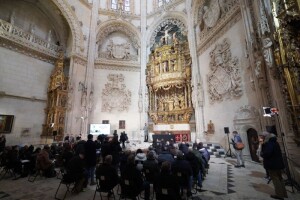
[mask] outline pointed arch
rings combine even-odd
[[[78,20],[76,15],[69,5],[63,0],[52,0],[52,1],[58,8],[61,12],[62,15],[64,16],[70,27],[73,38],[72,39],[72,52],[74,53],[78,53],[84,51],[83,39],[83,35],[80,24],[79,25],[79,20]]]
[[[181,30],[182,31],[187,32],[187,19],[184,13],[178,12],[170,12],[169,14],[163,15],[150,26],[149,31],[147,37],[147,46],[150,47],[154,44],[157,33],[166,23],[172,23],[177,25]]]
[[[98,43],[98,44],[102,44],[105,39],[109,35],[114,32],[120,32],[124,34],[129,37],[131,41],[133,46],[137,49],[141,48],[140,47],[140,39],[141,37],[139,32],[135,26],[127,22],[122,21],[118,20],[109,20],[111,21],[107,21],[98,26],[97,30],[97,34],[96,39]]]

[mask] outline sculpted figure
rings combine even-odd
[[[113,52],[112,54],[113,48],[113,40],[111,39],[109,39],[109,42],[107,46],[108,57],[111,58],[113,57]]]

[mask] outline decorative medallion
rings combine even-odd
[[[211,103],[214,103],[216,101],[221,101],[225,98],[229,99],[233,97],[238,97],[242,95],[240,71],[238,64],[238,58],[236,57],[232,58],[230,47],[230,43],[228,39],[224,39],[223,43],[215,46],[214,50],[210,52],[211,61],[210,62],[210,67],[211,71],[208,75],[208,80],[209,94]]]
[[[129,107],[131,103],[131,92],[128,90],[126,90],[126,86],[124,82],[124,75],[122,74],[109,74],[107,78],[109,80],[108,81],[105,85],[105,87],[102,92],[102,111],[105,112],[111,112],[112,110],[123,111],[128,111]]]

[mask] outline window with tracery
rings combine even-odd
[[[130,1],[132,0],[111,0],[111,8],[114,10],[120,10],[120,9],[127,12],[130,12],[131,8]]]
[[[115,10],[117,10],[118,6],[118,2],[117,4],[118,0],[112,0],[111,3],[111,8]]]
[[[158,7],[160,7],[172,1],[170,0],[158,0]]]

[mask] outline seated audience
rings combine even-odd
[[[174,175],[177,175],[178,179],[179,178],[178,174],[180,174],[180,178],[179,182],[181,187],[183,188],[187,188],[187,195],[190,196],[191,196],[191,192],[193,175],[192,167],[188,161],[184,159],[184,156],[182,152],[180,150],[177,155],[177,158],[173,163],[171,168]]]
[[[162,162],[166,161],[170,161],[168,162],[172,163],[174,162],[174,158],[172,154],[168,151],[167,152],[167,147],[164,147],[163,151],[158,155],[158,161],[161,166]]]
[[[85,158],[84,151],[79,152],[79,155],[75,155],[69,162],[67,168],[67,177],[74,180],[75,182],[74,191],[77,193],[82,191],[83,189],[87,187],[88,179],[88,175],[86,170],[85,169]]]
[[[153,152],[149,151],[147,155],[147,161],[146,159],[143,163],[143,170],[147,181],[153,183],[155,179],[159,174],[159,167],[158,162],[155,158]]]
[[[160,175],[156,177],[154,185],[155,185],[156,195],[156,199],[159,200],[171,199],[174,200],[179,200],[181,199],[180,194],[180,188],[178,180],[171,172],[171,166],[170,162],[166,161],[162,163]],[[164,197],[166,196],[162,195],[166,193],[165,189],[167,189],[168,195],[168,197]]]
[[[47,145],[45,145],[43,149],[37,156],[36,161],[36,166],[37,170],[42,170],[44,174],[45,177],[52,177],[56,176],[56,173],[54,169],[54,163],[51,159],[50,161],[49,155],[50,147]]]
[[[131,188],[136,191],[134,192],[138,194],[142,191],[145,190],[145,200],[149,200],[150,194],[150,187],[149,183],[143,180],[143,176],[141,172],[137,169],[136,170],[135,161],[135,156],[131,154],[131,155],[128,156],[127,163],[122,173],[121,174],[121,179],[126,180],[132,181],[135,185],[137,187]]]
[[[111,165],[112,161],[112,157],[111,155],[107,155],[105,158],[104,163],[99,166],[96,171],[96,178],[101,181],[101,176],[103,176],[107,177],[107,180],[105,180],[105,185],[101,185],[101,188],[102,188],[109,191],[113,189],[119,182],[119,178],[117,172],[117,170]],[[110,193],[107,195],[109,196],[112,194]],[[99,183],[101,184],[101,182]]]
[[[142,171],[143,167],[143,163],[147,158],[146,159],[146,155],[141,149],[137,149],[135,159],[135,163],[138,170]]]

